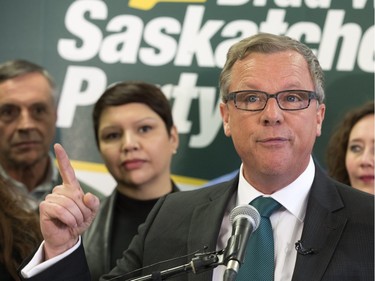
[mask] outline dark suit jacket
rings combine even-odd
[[[315,281],[319,280],[330,281],[374,281],[374,197],[334,181],[326,176],[317,166],[315,176],[308,202],[302,238],[305,247],[313,247],[318,253],[305,256],[298,254],[292,280]],[[225,209],[230,199],[235,193],[238,183],[238,176],[231,181],[193,191],[175,193],[163,198],[157,203],[123,257],[109,275],[103,276],[101,280],[108,280],[114,276],[169,259],[170,261],[150,267],[139,272],[140,276],[191,262],[191,257],[174,260],[170,260],[207,247],[207,251],[215,250],[217,239]],[[212,280],[212,270],[197,274],[191,273],[172,278],[167,280],[178,280],[201,281]],[[70,256],[55,265],[55,269],[51,269],[29,280],[51,280],[42,277],[57,268],[63,268],[67,262],[79,258],[84,261],[84,255],[81,247],[75,256]],[[69,276],[55,275],[54,280],[90,280],[74,276],[71,271]],[[79,270],[83,274],[84,269],[73,267],[69,271]]]
[[[90,270],[92,280],[97,281],[101,275],[107,273],[112,269],[111,262],[111,240],[113,232],[113,224],[117,192],[115,189],[110,196],[102,200],[101,203],[100,209],[95,219],[87,231],[83,235],[83,244],[85,249],[86,257]],[[136,234],[139,223],[127,231]],[[172,192],[179,192],[179,190],[175,183],[172,180]],[[127,248],[130,243],[130,239],[129,242],[126,246]],[[142,222],[147,218],[145,216]],[[134,214],[128,214],[129,216]],[[124,235],[120,236],[124,238]]]

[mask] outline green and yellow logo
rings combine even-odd
[[[161,3],[204,3],[208,0],[130,0],[129,3],[129,7],[136,9],[145,10],[149,10],[153,8],[156,4]]]

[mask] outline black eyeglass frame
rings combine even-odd
[[[308,108],[312,99],[314,99],[318,100],[318,96],[316,92],[312,91],[302,90],[285,90],[278,92],[274,94],[270,94],[266,92],[257,90],[242,90],[233,92],[227,94],[224,99],[225,103],[226,103],[231,100],[234,100],[234,104],[236,108],[240,110],[256,112],[257,111],[262,111],[266,107],[267,103],[270,98],[275,98],[279,107],[281,110],[290,111],[295,111],[302,110]],[[236,97],[238,93],[261,93],[266,95],[267,99],[262,109],[249,109],[239,108],[237,105],[236,101]],[[306,106],[301,108],[291,109],[286,109],[282,107],[281,106],[279,102],[278,95],[282,94],[287,92],[291,93],[296,92],[303,92],[308,94],[308,102]]]

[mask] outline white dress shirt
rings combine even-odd
[[[293,273],[297,255],[295,248],[295,244],[301,237],[304,221],[309,193],[315,174],[315,165],[311,156],[310,161],[305,171],[292,183],[271,195],[265,195],[261,193],[248,183],[243,176],[242,166],[241,164],[238,190],[228,206],[222,224],[217,243],[217,250],[224,249],[231,235],[232,227],[229,218],[231,210],[236,206],[250,203],[254,199],[260,196],[267,196],[271,197],[280,203],[283,206],[269,217],[273,228],[275,252],[275,270],[274,281],[282,281],[291,280]],[[223,276],[226,266],[222,265],[215,268],[213,274],[213,281],[223,280]]]

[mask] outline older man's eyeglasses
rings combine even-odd
[[[234,100],[235,107],[238,109],[248,111],[261,111],[265,108],[267,103],[270,98],[275,98],[280,109],[290,111],[302,110],[308,108],[310,104],[311,99],[319,99],[316,93],[311,91],[301,90],[287,90],[283,91],[273,94],[269,94],[265,92],[253,90],[243,90],[230,93],[226,96],[225,101]]]

